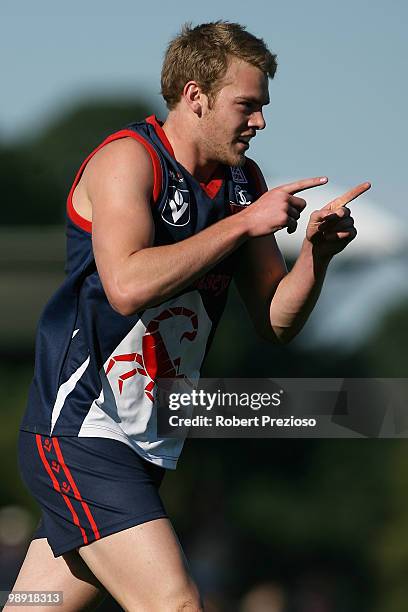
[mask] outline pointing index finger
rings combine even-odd
[[[371,184],[368,182],[364,182],[355,187],[348,191],[344,194],[333,200],[324,206],[324,209],[328,209],[334,212],[335,211],[341,208],[362,194],[366,191],[371,188]]]
[[[316,177],[312,178],[309,178],[296,181],[292,183],[282,185],[277,188],[282,190],[289,194],[293,195],[301,191],[315,187],[320,186],[327,183],[328,179],[327,177]]]

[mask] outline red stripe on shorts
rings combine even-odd
[[[86,535],[85,531],[80,524],[79,518],[68,497],[62,492],[58,481],[55,477],[45,455],[41,440],[41,436],[38,434],[36,434],[36,441],[39,454],[44,466],[52,481],[55,490],[61,494],[72,515],[74,524],[78,526],[81,532],[83,538],[84,544],[88,544],[88,539]]]
[[[95,540],[100,539],[100,534],[95,521],[89,508],[86,502],[84,502],[80,494],[77,486],[68,467],[66,466],[57,438],[52,438],[53,443],[57,456],[59,462],[62,467],[73,490],[75,498],[80,502],[83,508],[91,526],[95,536]]]

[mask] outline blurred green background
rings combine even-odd
[[[11,588],[39,514],[37,507],[21,483],[16,462],[16,440],[33,368],[35,326],[42,308],[64,276],[64,201],[80,163],[108,133],[154,112],[165,118],[158,94],[160,66],[165,45],[184,21],[200,22],[222,18],[242,22],[278,53],[279,71],[271,86],[271,104],[265,112],[269,129],[259,135],[253,155],[264,170],[270,187],[282,181],[327,173],[336,194],[364,180],[372,180],[373,189],[352,207],[360,236],[330,267],[319,304],[298,340],[286,347],[271,346],[257,338],[234,289],[202,375],[209,377],[407,377],[408,287],[406,280],[408,245],[405,174],[407,129],[406,28],[408,5],[400,0],[387,5],[377,0],[345,0],[341,3],[316,0],[279,3],[224,1],[220,2],[139,5],[131,0],[73,2],[63,6],[47,0],[29,6],[17,0],[3,0],[0,7],[0,70],[3,76],[0,115],[0,178],[2,205],[0,224],[0,590]],[[404,440],[379,439],[327,440],[194,440],[187,441],[177,471],[168,473],[161,493],[205,598],[207,612],[405,612],[408,607],[408,511],[408,443]],[[296,255],[301,229],[287,241],[287,235],[278,236],[290,268]],[[325,202],[323,190],[318,203],[310,192],[310,209]],[[116,609],[111,599],[103,606],[106,611]]]

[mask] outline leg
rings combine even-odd
[[[76,552],[73,551],[55,559],[46,538],[32,540],[13,589],[17,591],[63,591],[63,605],[57,607],[60,612],[75,612],[94,609],[106,595],[105,590]],[[51,607],[35,606],[35,612],[43,611],[48,612]],[[33,605],[29,606],[18,606],[18,609],[33,612]],[[17,609],[11,606],[5,606],[6,609]]]
[[[198,591],[188,571],[186,562],[180,545],[168,519],[160,518],[110,535],[78,549],[79,554],[93,573],[123,608],[130,612],[199,612],[203,610]]]

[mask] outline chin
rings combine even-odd
[[[239,154],[241,155],[234,156],[229,163],[230,166],[241,167],[245,166],[246,158],[244,154]]]
[[[237,161],[238,162],[233,165],[240,167],[244,166],[246,162],[246,157],[243,153],[242,155],[240,155]]]
[[[245,165],[246,159],[244,153],[240,154],[235,153],[228,156],[226,156],[222,160],[218,160],[225,165],[230,166],[237,167],[241,167]]]

